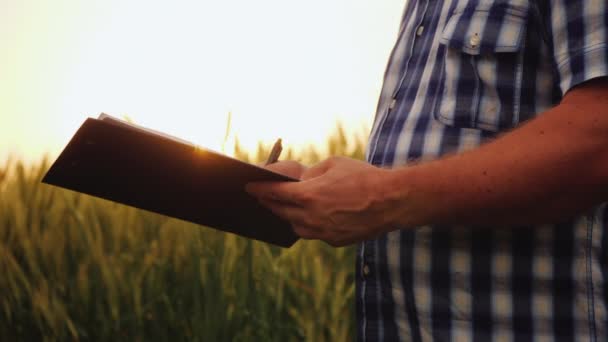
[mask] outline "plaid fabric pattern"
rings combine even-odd
[[[367,152],[368,161],[375,165],[389,167],[404,165],[411,161],[437,158],[448,153],[474,148],[557,104],[568,90],[586,80],[608,75],[608,6],[606,0],[408,0],[397,41],[389,61]],[[603,204],[579,217],[551,225],[505,229],[458,227],[421,227],[394,231],[359,246],[356,266],[358,337],[361,341],[397,340],[414,341],[602,341],[608,340],[608,229],[608,206]]]

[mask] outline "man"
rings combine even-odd
[[[270,209],[291,222],[296,233],[307,239],[321,239],[336,247],[359,242],[356,270],[358,335],[360,340],[455,341],[607,340],[608,254],[608,193],[608,78],[608,6],[605,0],[408,0],[399,36],[389,62],[368,149],[368,163],[334,157],[308,169],[292,161],[275,164],[273,169],[302,179],[297,183],[255,183],[247,189]]]

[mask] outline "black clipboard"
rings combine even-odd
[[[257,181],[299,181],[265,169],[154,131],[133,125],[103,114],[98,119],[88,118],[80,127],[44,177],[42,182],[91,195],[142,209],[284,247],[290,247],[298,240],[289,223],[275,215],[243,190],[247,183]]]

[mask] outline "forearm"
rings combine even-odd
[[[602,84],[592,89],[574,89],[561,104],[526,124],[477,149],[438,160],[413,166],[391,170],[387,189],[400,189],[389,193],[393,201],[407,203],[394,209],[408,208],[396,216],[398,226],[406,226],[430,224],[501,224],[510,225],[553,222],[575,215],[595,204],[608,199],[608,112],[607,87]]]

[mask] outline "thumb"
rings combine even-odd
[[[305,166],[295,161],[283,161],[271,164],[262,166],[269,170],[292,178],[299,179],[301,178],[303,173],[305,172],[306,168]]]

